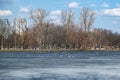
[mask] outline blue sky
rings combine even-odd
[[[120,33],[120,0],[0,0],[0,18],[7,18],[11,20],[11,22],[16,17],[23,17],[27,18],[28,22],[30,21],[30,16],[29,14],[31,10],[40,8],[44,9],[50,13],[49,17],[55,21],[53,22],[59,23],[59,16],[62,10],[67,10],[72,9],[75,14],[75,19],[77,23],[79,17],[80,11],[81,11],[83,7],[87,7],[91,10],[94,10],[96,13],[95,23],[94,23],[93,27],[102,28],[108,29],[114,31],[112,32],[116,32]]]

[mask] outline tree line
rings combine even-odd
[[[120,34],[116,33],[114,33],[110,30],[98,28],[94,28],[92,27],[94,23],[95,19],[95,12],[90,10],[87,8],[83,8],[80,13],[79,21],[80,22],[76,23],[74,17],[74,12],[71,10],[66,11],[62,11],[60,17],[60,24],[51,23],[49,19],[47,18],[49,14],[49,12],[48,12],[43,9],[32,10],[30,13],[31,20],[33,21],[32,25],[29,27],[28,28],[25,24],[24,26],[25,20],[18,21],[21,22],[17,24],[18,26],[18,30],[12,28],[10,23],[6,21],[9,24],[4,23],[1,19],[0,22],[0,49],[5,49],[3,48],[11,49],[9,48],[22,49],[83,49],[81,50],[87,49],[96,48],[101,46],[107,49],[112,48],[120,48]],[[22,28],[20,27],[21,25],[22,27]]]

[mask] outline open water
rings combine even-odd
[[[120,80],[120,52],[118,51],[63,51],[59,52],[0,52],[0,80]]]

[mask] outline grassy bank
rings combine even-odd
[[[101,50],[97,50],[85,49],[86,50],[78,49],[41,49],[37,50],[27,49],[22,50],[24,49],[16,49],[10,48],[12,49],[4,49],[0,50],[0,52],[47,52],[54,51],[52,52],[63,51],[120,51],[120,49],[113,49],[115,50],[111,49]]]
[[[1,50],[0,51],[1,52],[47,52],[52,51],[56,52],[59,51],[82,51],[84,50],[76,49],[42,49],[36,50],[26,49],[22,50],[24,49],[3,49]]]

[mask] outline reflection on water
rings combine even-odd
[[[84,51],[78,52],[80,51],[67,52],[67,51],[65,52],[0,52],[0,80],[120,80],[120,52],[115,51],[117,52],[95,51]]]

